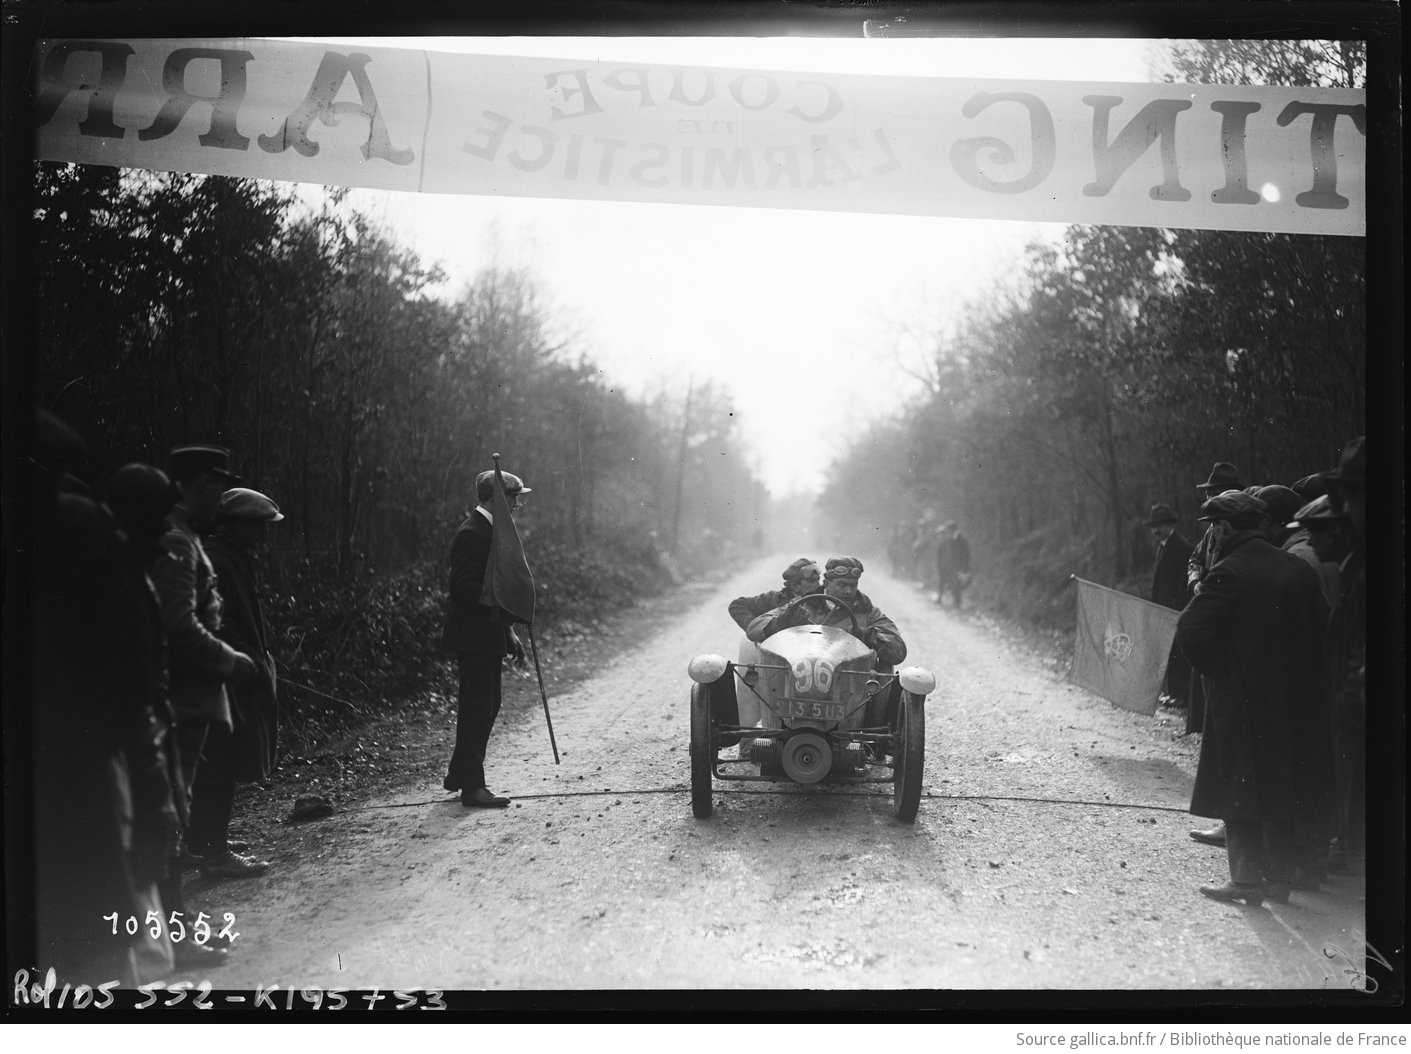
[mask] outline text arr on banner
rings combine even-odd
[[[1174,639],[1179,612],[1143,599],[1075,577],[1078,587],[1075,650],[1070,681],[1123,708],[1147,715],[1155,713],[1168,658]]]
[[[1274,86],[989,80],[790,72],[463,54],[266,40],[135,39],[40,41],[34,60],[35,142],[39,159],[427,193],[518,196],[1356,236],[1365,234],[1366,102],[1361,90]]]

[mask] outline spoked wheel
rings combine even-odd
[[[692,812],[696,818],[707,818],[711,815],[713,803],[712,786],[712,774],[715,751],[714,735],[711,720],[708,691],[704,684],[692,684],[690,708],[690,755]]]
[[[894,811],[897,818],[904,823],[913,822],[917,814],[923,787],[925,734],[924,721],[924,696],[903,691],[897,715],[897,729],[893,744],[894,778]]]

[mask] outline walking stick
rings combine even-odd
[[[537,653],[537,646],[534,639],[532,624],[527,627],[530,641],[534,664],[550,739],[556,765],[561,764],[555,741],[543,680]]]

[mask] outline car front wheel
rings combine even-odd
[[[712,790],[712,778],[715,749],[708,690],[704,684],[692,684],[690,706],[690,755],[692,811],[696,818],[707,818],[711,815],[713,803]]]
[[[898,725],[893,744],[894,778],[894,811],[897,818],[904,823],[913,822],[917,814],[923,788],[925,735],[924,716],[925,697],[911,692],[903,692],[897,716]]]

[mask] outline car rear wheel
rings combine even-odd
[[[711,815],[713,802],[712,787],[712,773],[715,753],[714,732],[711,720],[709,694],[705,685],[697,683],[692,685],[690,707],[690,755],[692,812],[696,818],[707,818]]]
[[[897,716],[898,725],[893,744],[894,778],[894,811],[897,818],[904,823],[913,822],[917,814],[923,787],[925,734],[924,721],[924,696],[910,692],[903,692]]]

